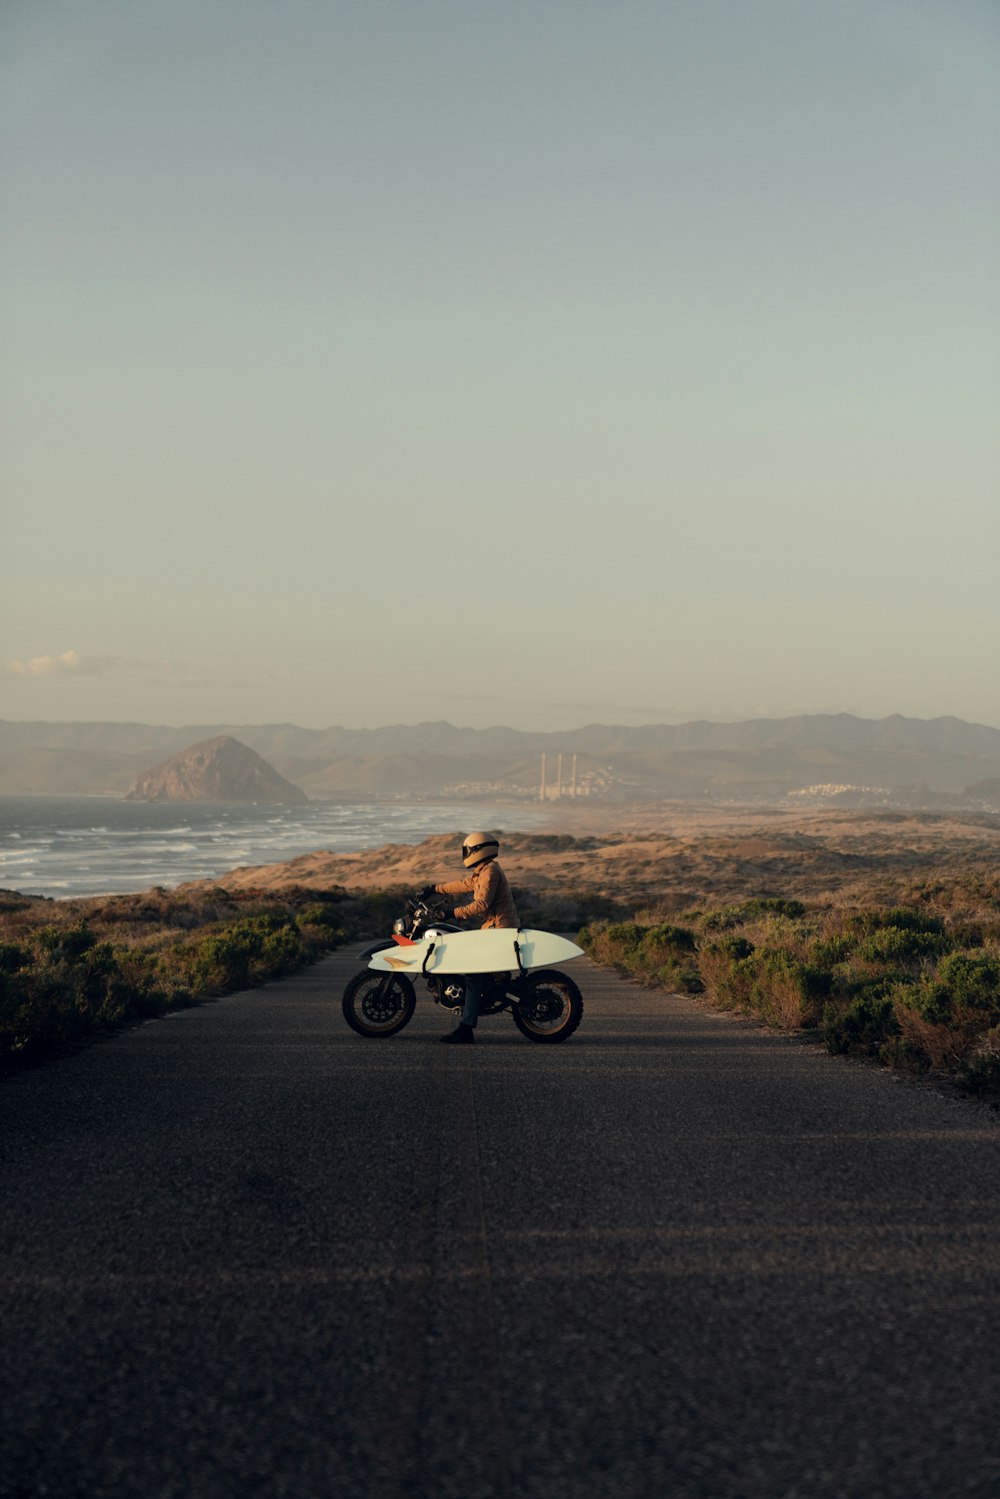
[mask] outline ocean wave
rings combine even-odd
[[[217,878],[236,866],[274,863],[320,850],[346,853],[387,843],[418,842],[431,833],[481,823],[489,826],[502,819],[496,807],[438,804],[318,804],[285,812],[239,807],[184,807],[185,823],[177,823],[178,812],[151,804],[114,802],[101,807],[97,824],[92,800],[59,800],[46,807],[33,798],[4,798],[0,842],[0,870],[6,871],[4,882],[58,896],[128,893],[159,885],[173,886],[194,879]],[[529,827],[539,815],[526,807],[520,825]]]

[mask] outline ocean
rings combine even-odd
[[[59,897],[135,892],[159,885],[170,887],[195,879],[216,878],[239,865],[275,863],[321,849],[345,853],[392,843],[417,843],[432,834],[504,827],[531,828],[542,820],[540,809],[465,803],[313,803],[303,807],[269,807],[190,803],[146,804],[101,797],[23,796],[0,796],[0,888]]]

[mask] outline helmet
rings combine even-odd
[[[497,857],[499,850],[499,842],[492,834],[481,832],[475,832],[465,835],[462,847],[462,859],[465,867],[472,868],[486,861]]]

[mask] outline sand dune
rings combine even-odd
[[[503,832],[503,864],[515,884],[540,893],[591,892],[671,911],[707,899],[739,899],[755,896],[898,896],[921,879],[969,874],[995,875],[1000,854],[1000,816],[925,813],[803,812],[752,808],[720,809],[661,804],[657,806],[568,808],[555,812],[549,832]],[[184,887],[277,891],[294,884],[319,889],[335,885],[363,889],[419,885],[458,877],[460,832],[456,829],[427,839],[419,845],[392,845],[357,853],[316,852],[279,864],[238,868],[220,880]]]

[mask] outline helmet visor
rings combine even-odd
[[[461,853],[463,861],[467,859],[473,854],[487,848],[498,848],[499,846],[494,839],[489,841],[470,845],[463,842]]]

